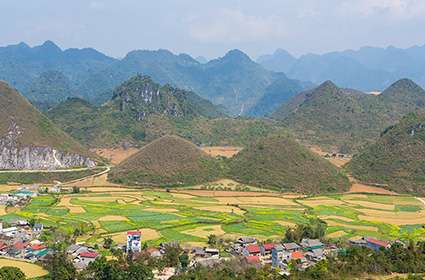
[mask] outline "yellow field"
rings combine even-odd
[[[345,231],[338,231],[331,233],[325,236],[328,238],[339,238],[347,234]]]
[[[319,216],[319,218],[324,220],[335,219],[347,222],[351,222],[355,221],[353,219],[341,216],[331,215],[321,215],[323,216]]]
[[[100,221],[128,221],[128,218],[123,216],[116,216],[111,215],[107,216],[104,216],[98,219]]]
[[[0,267],[8,266],[20,268],[24,274],[29,278],[33,278],[45,276],[49,273],[40,266],[30,263],[22,261],[6,259],[0,258]]]
[[[330,220],[328,221],[326,221],[329,226],[341,226],[347,228],[360,230],[367,231],[378,231],[377,227],[369,226],[355,225],[342,223]]]
[[[286,199],[278,197],[257,197],[249,196],[247,197],[217,197],[216,199],[222,204],[231,204],[252,205],[280,205],[291,206],[298,205],[290,199]]]
[[[210,225],[212,226],[208,226],[198,227],[198,228],[185,231],[183,231],[183,233],[198,237],[202,238],[206,238],[210,235],[213,234],[217,236],[221,236],[225,234],[226,234],[226,232],[222,230],[221,226],[219,225]]]
[[[331,198],[327,199],[322,199],[324,200],[318,199],[300,200],[298,201],[302,204],[312,207],[323,205],[334,206],[340,205],[344,204],[344,202],[340,200],[334,199],[330,199]]]
[[[7,214],[6,210],[6,206],[4,205],[0,205],[0,215],[6,215]]]
[[[205,211],[221,212],[226,213],[234,213],[240,215],[242,215],[246,212],[236,207],[228,206],[205,206],[203,207],[194,207],[194,209],[197,209]]]
[[[140,230],[141,232],[143,241],[155,240],[156,239],[160,238],[161,236],[159,232],[153,229],[148,228],[144,228]],[[117,243],[126,243],[127,239],[127,231],[123,232],[121,232],[110,235],[106,235],[104,236],[109,236]]]

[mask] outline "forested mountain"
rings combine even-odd
[[[297,137],[308,144],[318,145],[327,150],[334,150],[346,153],[352,153],[357,151],[366,144],[374,142],[378,138],[381,131],[398,121],[405,115],[418,109],[425,107],[425,91],[411,80],[403,79],[393,84],[380,95],[365,94],[359,91],[338,88],[334,83],[328,81],[313,90],[301,93],[282,106],[273,114],[273,118],[281,120],[295,133]]]
[[[294,57],[284,50],[278,50],[273,54],[259,57],[257,61],[267,69],[286,73],[290,78],[297,79],[307,80],[317,84],[321,83],[327,80],[331,80],[343,87],[355,88],[367,91],[372,91],[381,90],[389,86],[392,81],[406,77],[413,79],[418,82],[421,86],[425,86],[425,45],[403,49],[392,47],[383,48],[365,47],[355,50],[351,50],[336,52],[332,52],[321,55],[315,54],[307,54],[297,58]]]
[[[81,142],[91,147],[109,147],[124,144],[128,145],[139,146],[165,135],[179,135],[199,145],[244,145],[255,139],[283,129],[276,121],[268,120],[260,120],[236,118],[226,118],[221,107],[215,105],[191,92],[175,88],[168,85],[162,86],[152,81],[149,77],[138,75],[123,83],[114,90],[113,98],[102,106],[95,106],[80,98],[70,98],[47,112],[48,116],[61,128]]]
[[[36,105],[44,109],[56,104],[68,97],[78,97],[83,98],[94,104],[100,105],[109,100],[115,87],[119,85],[126,80],[138,74],[148,75],[161,84],[169,84],[175,87],[195,92],[216,104],[225,106],[232,115],[245,115],[249,110],[252,115],[260,115],[264,113],[257,113],[255,108],[251,109],[264,95],[285,95],[297,88],[305,89],[305,85],[294,80],[287,79],[283,73],[276,73],[266,70],[260,65],[251,60],[247,55],[238,50],[232,50],[223,57],[206,62],[201,63],[186,54],[176,55],[166,50],[151,51],[143,50],[132,51],[120,60],[108,57],[92,49],[74,49],[62,50],[51,41],[47,41],[43,45],[32,48],[23,43],[0,48],[0,78],[7,81],[15,86]],[[274,110],[267,108],[268,102],[264,103],[260,106],[262,112],[269,113]],[[270,93],[271,89],[277,89],[271,85],[277,81],[279,85],[278,92]]]
[[[398,192],[410,192],[424,194],[425,175],[425,110],[420,110],[406,116],[397,124],[386,129],[376,143],[369,146],[358,155],[354,157],[347,167],[357,179],[368,183],[387,184],[389,189]]]

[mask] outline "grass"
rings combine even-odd
[[[175,197],[167,192],[151,190],[147,191],[138,189],[129,194],[139,204],[83,200],[92,197],[102,197],[122,200],[122,194],[115,194],[111,192],[102,194],[88,193],[73,195],[69,205],[83,206],[86,212],[79,214],[70,213],[66,208],[57,206],[62,197],[53,195],[44,195],[36,197],[25,207],[15,213],[10,213],[0,216],[0,220],[7,221],[21,217],[35,219],[46,225],[57,227],[60,231],[71,233],[77,228],[81,228],[85,234],[80,239],[92,243],[102,239],[105,235],[124,232],[128,230],[142,229],[149,228],[158,232],[156,239],[148,240],[148,244],[156,244],[160,242],[176,240],[182,242],[207,242],[207,237],[190,235],[198,229],[215,228],[219,225],[227,237],[245,236],[249,235],[262,239],[273,239],[280,240],[283,236],[286,228],[294,224],[308,223],[311,218],[322,216],[327,221],[334,221],[327,231],[333,239],[340,238],[344,239],[356,236],[372,236],[384,239],[421,239],[425,238],[425,230],[419,225],[402,225],[398,226],[385,223],[367,221],[359,219],[360,210],[365,208],[348,201],[341,205],[320,205],[309,207],[302,204],[302,198],[289,198],[295,205],[257,205],[232,206],[242,210],[233,213],[198,209],[207,206],[223,207],[227,205],[215,197],[206,197],[204,191],[200,190],[198,196],[195,190],[191,191],[192,196]],[[414,210],[422,209],[414,198],[399,196],[368,195],[363,198],[355,198],[359,200],[392,203],[395,207],[394,211],[386,211],[396,213],[401,211],[415,215]],[[118,216],[128,219],[119,221],[101,221],[100,218],[106,216]],[[316,201],[331,199],[339,200],[342,195],[334,195],[327,197],[316,197]],[[175,212],[161,212],[148,210],[159,207],[175,209]],[[143,197],[153,197],[155,200],[143,200]],[[310,199],[315,197],[303,198]]]

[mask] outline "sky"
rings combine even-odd
[[[154,0],[0,0],[0,46],[25,42],[31,45],[38,45],[47,40],[52,40],[63,48],[81,47],[93,47],[113,57],[124,57],[127,52],[137,49],[168,49],[176,53],[187,53],[193,56],[203,56],[210,59],[224,55],[230,49],[240,49],[255,58],[262,54],[271,53],[278,48],[283,48],[296,55],[311,53],[319,53],[370,46],[385,47],[390,45],[402,48],[425,44],[425,0]]]

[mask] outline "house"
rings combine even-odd
[[[71,255],[75,254],[77,250],[81,248],[82,246],[77,244],[73,244],[71,245],[66,249],[66,253],[70,255]]]
[[[239,238],[237,242],[242,245],[244,246],[249,245],[253,245],[257,243],[257,240],[253,237],[243,237]]]
[[[91,262],[95,261],[96,258],[99,257],[99,254],[95,252],[90,251],[86,251],[79,254],[77,258],[74,261],[74,266],[78,269],[85,269]]]
[[[18,231],[17,227],[10,227],[8,228],[3,228],[1,233],[6,236],[11,237],[15,236],[18,232]]]
[[[311,260],[309,261],[317,262],[324,259],[325,258],[324,251],[323,249],[314,249],[310,251],[309,251],[306,253],[305,254],[306,259]]]
[[[314,249],[319,249],[324,248],[324,244],[317,239],[303,239],[300,244],[304,251],[310,251]]]
[[[0,241],[0,254],[2,255],[6,254],[6,252],[9,246],[4,242],[2,241]]]
[[[366,240],[362,239],[358,239],[360,240],[351,240],[349,241],[352,246],[359,247],[366,247],[367,245],[367,244]]]
[[[206,257],[211,258],[219,258],[219,249],[213,248],[205,248],[205,251]]]
[[[274,246],[271,253],[272,257],[272,266],[274,267],[278,267],[281,262],[282,261],[285,250],[283,246],[279,244]]]
[[[26,198],[33,197],[37,196],[37,193],[32,191],[26,190],[21,190],[13,194],[16,196],[22,198]]]
[[[242,254],[246,256],[260,256],[261,254],[260,246],[256,245],[248,245],[243,249]]]
[[[259,266],[261,263],[260,257],[258,256],[246,256],[244,259],[247,264],[252,265]]]
[[[268,244],[264,244],[260,246],[261,255],[266,256],[267,256],[271,255],[272,251],[272,250],[275,246],[275,244],[271,243],[266,243]]]
[[[293,260],[303,262],[307,261],[306,260],[306,259],[303,252],[299,251],[295,251],[290,253],[289,260]]]
[[[300,250],[302,248],[299,245],[293,242],[291,243],[283,243],[283,246],[286,251],[292,252]]]
[[[386,241],[382,241],[377,239],[371,238],[367,238],[365,239],[366,243],[366,247],[367,247],[375,251],[379,251],[383,249],[387,249],[391,246],[390,242]]]
[[[33,232],[37,233],[41,232],[44,228],[43,224],[37,223],[35,225],[34,223],[33,230],[32,228]]]
[[[157,248],[148,248],[146,251],[146,253],[148,253],[150,257],[154,258],[158,258],[162,256],[161,255],[160,249],[159,251]]]
[[[205,250],[202,248],[196,248],[192,249],[192,252],[191,252],[194,257],[197,258],[197,257],[200,258],[204,258],[206,254]]]

